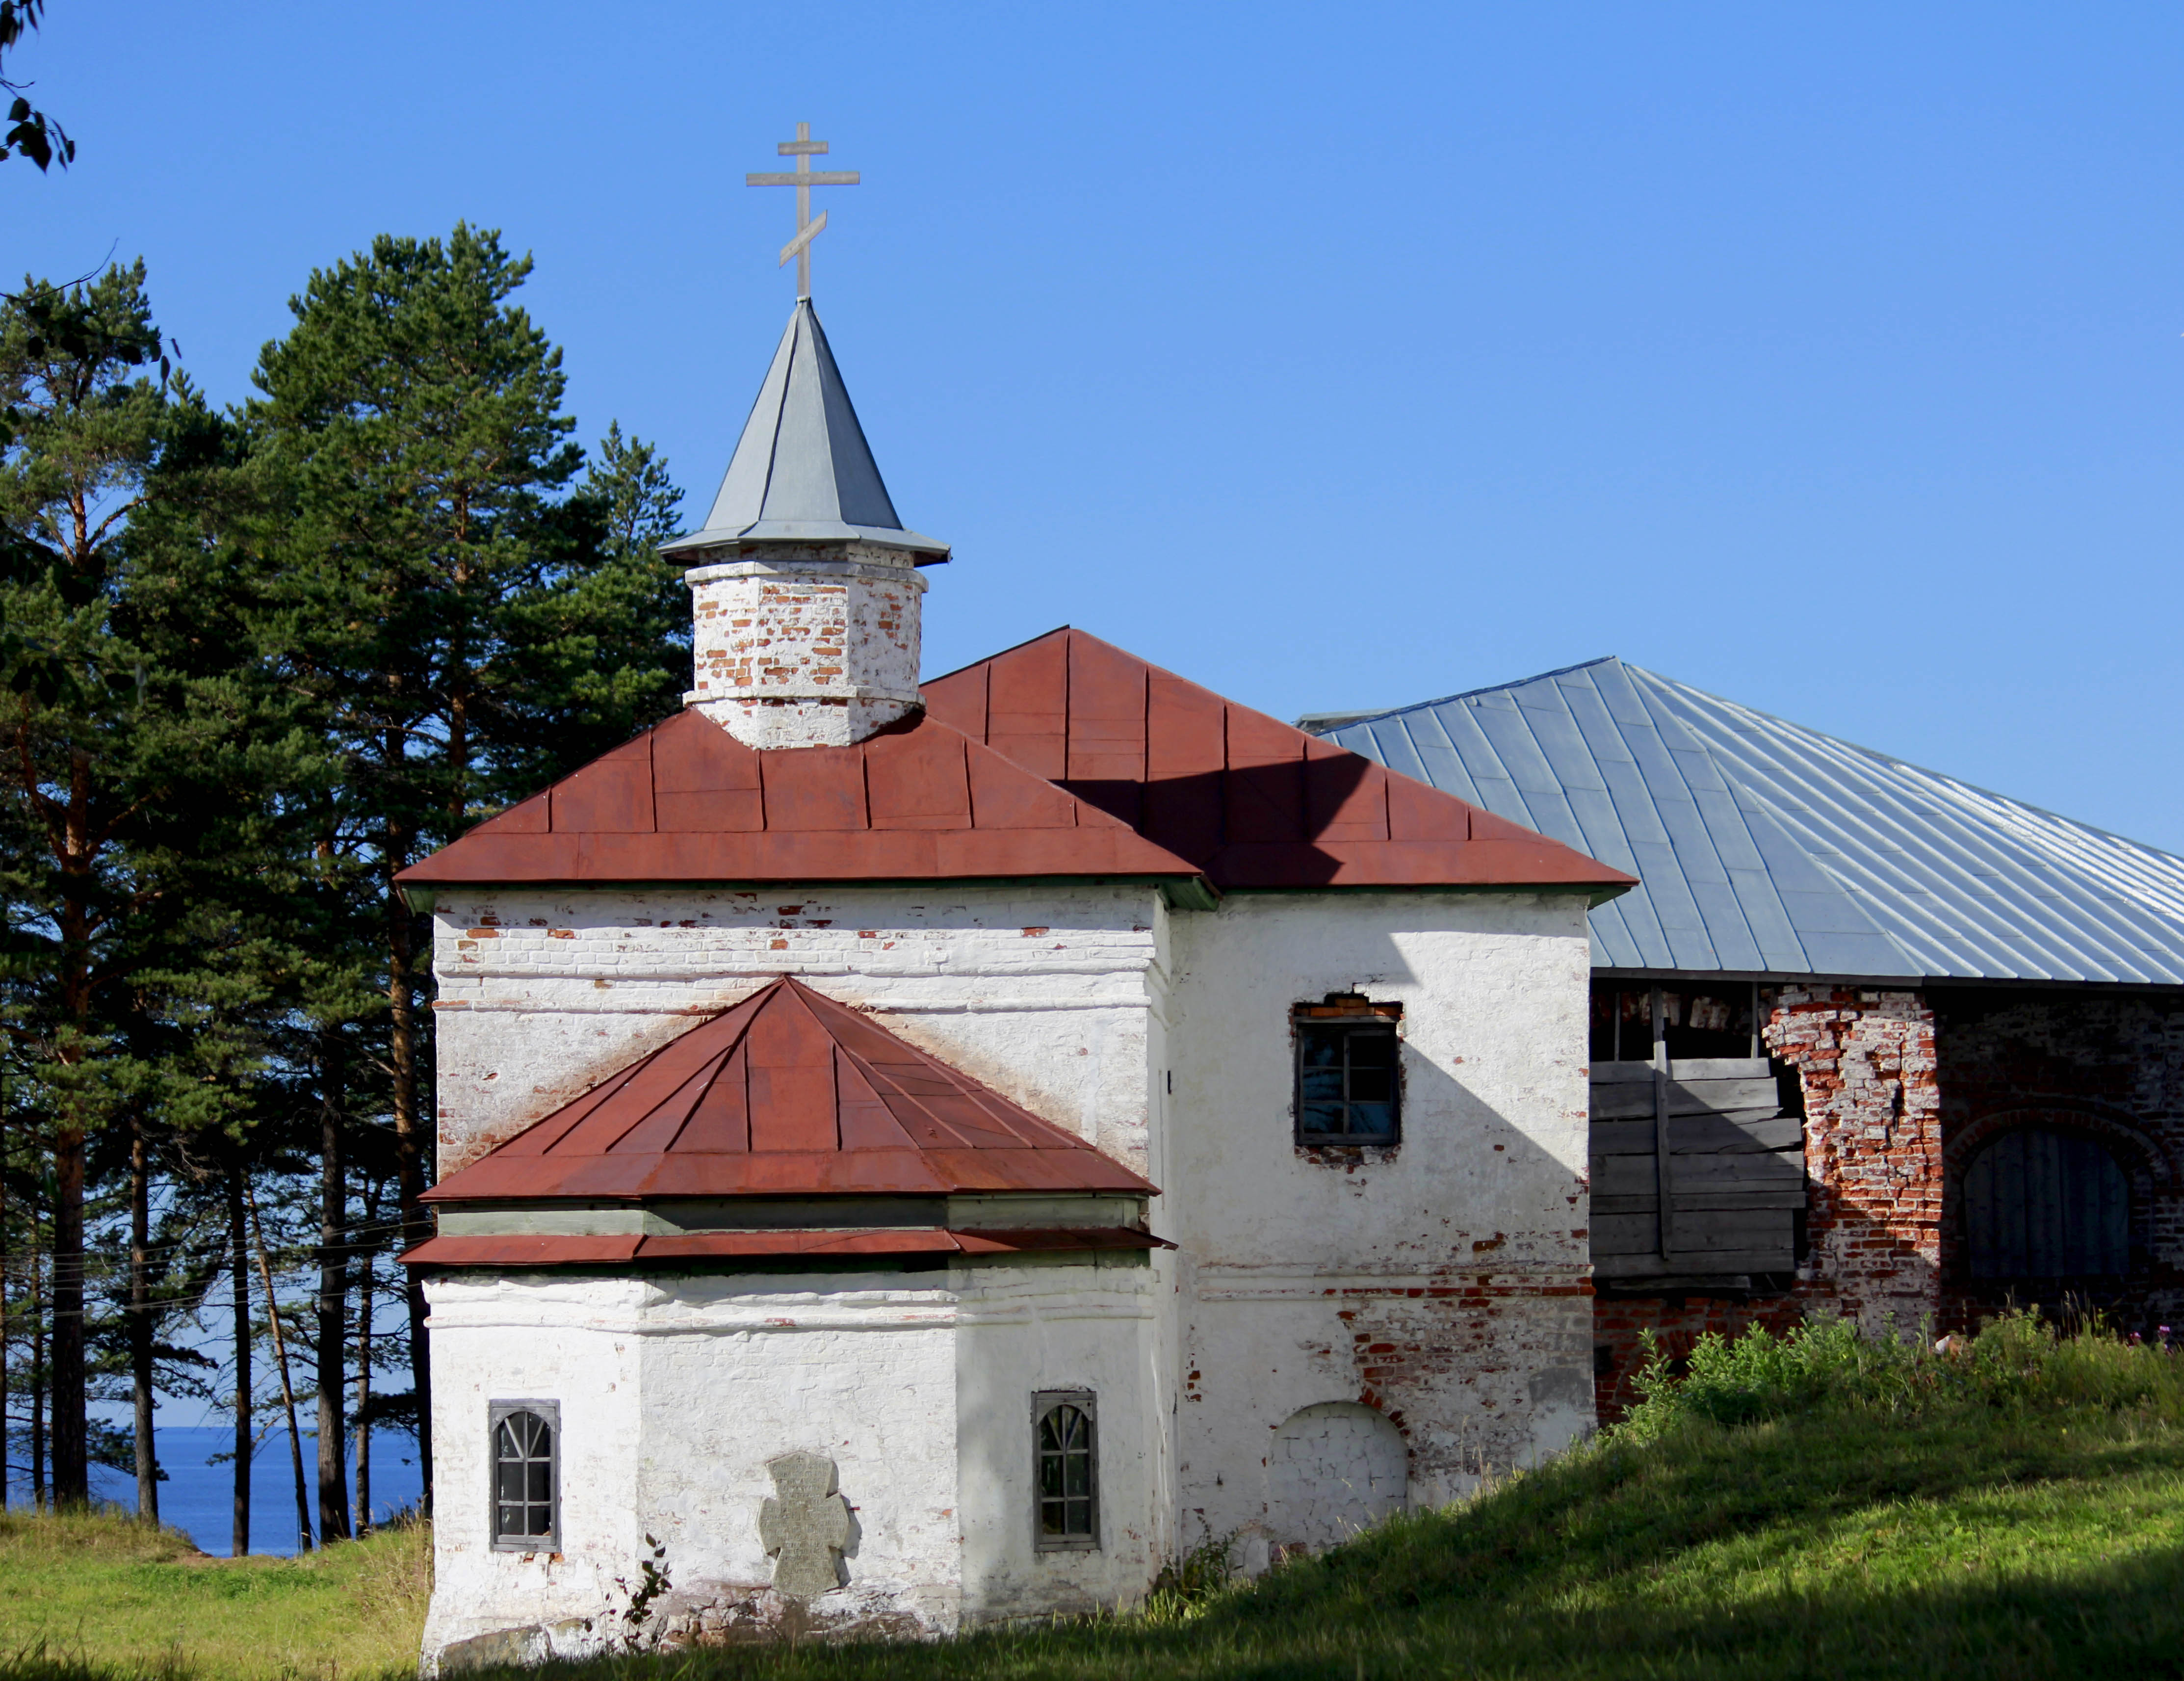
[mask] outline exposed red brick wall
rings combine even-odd
[[[1604,1421],[1630,1405],[1641,1331],[1653,1328],[1671,1355],[1682,1355],[1706,1330],[1730,1335],[1756,1322],[1780,1330],[1813,1313],[1850,1313],[1864,1323],[1965,1330],[2013,1304],[2060,1313],[2096,1307],[2120,1329],[2152,1334],[2159,1326],[2184,1326],[2184,991],[1943,986],[1929,994],[1853,989],[1785,990],[1776,997],[1767,1037],[1773,1053],[1798,1068],[1805,1098],[1811,1255],[1791,1288],[1749,1298],[1602,1297],[1595,1309],[1598,1401]],[[2131,1275],[2120,1282],[2000,1284],[1970,1277],[1957,1198],[1964,1170],[1982,1146],[2006,1131],[2030,1125],[2075,1131],[2098,1138],[2122,1164],[2131,1187]]]
[[[1670,1356],[1681,1357],[1706,1331],[1730,1336],[1756,1323],[1780,1332],[1812,1315],[1848,1315],[1872,1329],[1914,1330],[1942,1319],[1942,1249],[1945,1167],[1933,1014],[1919,992],[1848,988],[1785,988],[1775,997],[1765,1036],[1771,1053],[1798,1070],[1804,1101],[1809,1257],[1790,1287],[1745,1298],[1680,1294],[1602,1297],[1595,1304],[1596,1397],[1603,1421],[1611,1421],[1636,1398],[1631,1386],[1643,1330],[1652,1329]]]
[[[1944,1182],[1943,1143],[1933,1013],[1917,991],[1785,989],[1778,997],[1766,1034],[1771,1053],[1798,1070],[1804,1096],[1810,1261],[1801,1271],[1797,1293],[1810,1310],[1830,1304],[1871,1329],[1910,1330],[1938,1318]]]

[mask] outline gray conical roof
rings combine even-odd
[[[703,528],[663,546],[663,552],[687,551],[749,539],[872,540],[922,552],[919,565],[947,559],[949,545],[903,528],[879,473],[820,323],[808,299],[798,301]]]

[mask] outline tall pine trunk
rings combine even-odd
[[[33,1505],[38,1511],[47,1510],[48,1490],[45,1398],[47,1347],[40,1235],[35,1212],[31,1226],[32,1246],[31,1275],[31,1459]]]
[[[269,1300],[269,1319],[287,1428],[300,1553],[309,1553],[313,1544],[309,1501],[300,1446],[299,1424],[277,1299],[259,1211],[247,1188],[259,1271]]]
[[[129,1338],[134,1407],[135,1466],[139,1518],[154,1524],[159,1522],[158,1475],[154,1429],[153,1343],[149,1270],[149,1149],[142,1109],[132,1108],[131,1117],[131,1231],[129,1266]]]
[[[389,983],[393,1108],[395,1120],[398,1188],[404,1247],[413,1247],[432,1237],[432,1215],[424,1201],[429,1143],[420,1103],[414,916],[389,880],[386,899],[389,921]],[[434,1484],[427,1310],[422,1281],[413,1276],[406,1281],[405,1293],[421,1477],[421,1510],[428,1516],[433,1509]],[[390,823],[387,865],[390,874],[407,863],[409,835]]]
[[[64,1093],[64,1112],[54,1142],[55,1198],[53,1239],[52,1415],[53,1499],[56,1508],[81,1507],[89,1505],[88,1447],[84,1284],[84,1227],[86,1153],[81,1089]],[[90,759],[79,746],[70,752],[70,783],[64,815],[61,872],[62,999],[66,1034],[60,1058],[64,1064],[79,1064],[89,1031],[92,997],[90,939],[92,912]]]
[[[8,1290],[8,1234],[6,1186],[8,1143],[5,1128],[0,1125],[0,1515],[7,1512],[11,1469],[9,1452],[13,1441],[13,1382],[11,1322]]]
[[[358,1254],[360,1268],[357,1343],[358,1390],[356,1416],[354,1533],[361,1537],[371,1529],[370,1452],[371,1347],[376,1287],[375,1254],[369,1238]],[[371,1193],[362,1209],[363,1223],[368,1233],[377,1225],[377,1197]]]
[[[49,1343],[51,1501],[57,1510],[87,1506],[89,1496],[86,1352],[84,1329],[84,1203],[86,1156],[83,1131],[71,1128],[58,1135],[54,1151],[55,1198],[53,1222]]]
[[[338,1097],[341,1070],[338,1058],[330,1049],[319,1059],[325,1087],[320,1110],[321,1197],[316,1338],[317,1388],[317,1478],[319,1532],[321,1544],[349,1537],[351,1531],[346,1464],[345,1387],[347,1271],[343,1247],[346,1225],[346,1193]]]
[[[226,1188],[232,1318],[236,1371],[231,1549],[234,1557],[246,1556],[249,1550],[251,1473],[254,1445],[253,1423],[253,1371],[249,1286],[249,1255],[243,1186],[243,1168],[239,1159],[229,1167]]]

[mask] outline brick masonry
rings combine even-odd
[[[1755,1324],[1780,1332],[1814,1315],[1849,1315],[1868,1326],[1965,1331],[2014,1303],[2059,1313],[2094,1306],[2120,1329],[2149,1332],[2184,1315],[2184,991],[1964,986],[1916,991],[1784,988],[1774,997],[1767,1037],[1773,1055],[1798,1070],[1806,1108],[1808,1248],[1796,1279],[1747,1293],[1602,1296],[1594,1310],[1596,1399],[1604,1421],[1631,1405],[1641,1335],[1650,1328],[1675,1357],[1708,1331],[1729,1336]],[[2007,1131],[2032,1125],[2095,1136],[2121,1164],[2131,1188],[2131,1274],[2122,1282],[2092,1286],[1975,1281],[1970,1276],[1959,1212],[1962,1173],[1982,1148]]]
[[[2184,992],[1965,987],[1933,990],[1942,1068],[1941,1097],[1952,1214],[1964,1170],[1985,1145],[2005,1131],[2027,1125],[2092,1136],[2115,1157],[2131,1186],[2131,1273],[2117,1285],[2077,1286],[2066,1301],[2064,1287],[2026,1282],[2012,1287],[1970,1278],[1961,1226],[1953,1216],[1942,1227],[1943,1321],[1950,1329],[1965,1328],[2014,1299],[2059,1311],[2081,1305],[2097,1307],[2122,1330],[2152,1331],[2184,1314],[2184,1195],[2180,1195],[2180,1164],[2184,1164]]]
[[[749,545],[736,561],[695,567],[685,575],[694,596],[694,689],[686,699],[747,744],[759,748],[851,744],[916,707],[923,582],[909,552],[864,543]]]

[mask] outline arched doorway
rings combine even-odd
[[[2117,1159],[2100,1142],[2083,1133],[2029,1126],[2005,1132],[1980,1150],[1962,1176],[1968,1270],[1975,1279],[2042,1279],[2125,1275],[2129,1265],[2129,1182]]]
[[[1310,1405],[1292,1415],[1275,1432],[1268,1459],[1268,1533],[1278,1543],[1304,1543],[1316,1549],[1338,1543],[1406,1506],[1407,1493],[1407,1452],[1401,1435],[1390,1420],[1370,1408],[1356,1403],[1334,1402]]]

